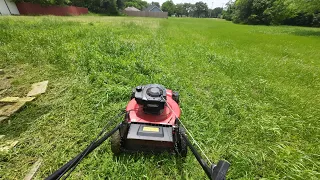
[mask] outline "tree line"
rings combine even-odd
[[[226,6],[223,12],[223,18],[227,20],[232,21],[235,23],[250,24],[275,25],[286,25],[309,26],[320,27],[320,0],[237,0],[233,1],[229,1]]]
[[[119,15],[121,11],[122,10],[126,7],[133,6],[141,10],[149,5],[148,4],[147,2],[142,0],[13,0],[16,2],[29,2],[44,5],[71,5],[75,6],[88,8],[90,12],[106,14],[111,15]]]
[[[168,12],[169,17],[170,16],[174,15],[178,17],[186,16],[187,17],[209,18],[216,18],[221,16],[222,14],[223,9],[224,8],[220,7],[213,9],[209,9],[207,3],[205,3],[201,1],[194,3],[196,4],[188,3],[182,3],[174,4],[172,0],[168,0],[162,4],[161,9],[166,12]]]
[[[148,2],[141,0],[15,0],[15,2],[30,2],[39,4],[44,5],[70,5],[88,8],[90,12],[98,13],[102,13],[112,15],[119,15],[122,10],[127,7],[134,7],[138,9],[142,10],[150,5],[154,5],[160,8],[170,16],[174,15],[178,17],[186,16],[187,17],[217,17],[221,16],[223,9],[221,8],[209,9],[207,4],[201,1],[194,4],[188,3],[184,3],[174,4],[172,0],[169,0],[165,2],[160,6],[159,2],[153,2],[149,4]]]
[[[14,0],[17,2],[22,1],[36,3],[44,5],[71,5],[89,8],[89,11],[97,13],[103,13],[113,15],[119,15],[122,10],[126,7],[135,7],[142,10],[150,5],[156,5],[170,16],[175,15],[173,16],[181,17],[186,16],[186,17],[209,18],[223,18],[227,20],[232,21],[235,23],[250,24],[277,25],[288,25],[309,26],[320,27],[320,0],[230,0],[224,8],[220,7],[213,9],[209,9],[207,4],[201,1],[194,3],[196,4],[188,3],[182,3],[174,4],[172,0],[168,0],[161,5],[157,2],[153,2],[149,4],[145,1],[141,0]]]

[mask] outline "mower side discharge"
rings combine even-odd
[[[135,87],[132,91],[131,99],[127,106],[125,111],[120,115],[126,114],[122,122],[109,132],[102,131],[96,139],[82,152],[59,169],[45,179],[48,180],[60,179],[65,173],[70,172],[64,177],[67,177],[71,173],[81,160],[111,136],[111,149],[114,155],[118,155],[123,152],[137,152],[160,153],[165,152],[174,153],[183,158],[187,156],[188,146],[207,175],[210,180],[224,180],[230,165],[228,162],[220,160],[217,165],[213,164],[208,165],[206,161],[202,158],[200,154],[190,141],[185,133],[187,132],[201,151],[200,147],[196,142],[189,132],[185,127],[180,120],[179,93],[166,89],[162,85],[154,84],[147,84],[149,85]],[[207,156],[202,152],[210,164],[211,163]],[[102,137],[98,139],[101,135]]]

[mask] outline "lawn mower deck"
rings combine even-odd
[[[178,125],[178,118],[180,117],[179,98],[179,94],[163,87],[164,86],[154,84],[143,86],[139,86],[133,89],[131,99],[126,108],[127,113],[120,129],[111,138],[111,148],[113,153],[117,155],[124,151],[125,152],[150,152],[154,153],[165,152],[175,152],[181,154],[182,156],[186,156],[187,146],[185,142],[181,142],[183,140],[179,131],[183,128]]]

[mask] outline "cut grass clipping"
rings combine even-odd
[[[0,96],[22,97],[26,95],[32,83],[49,80],[47,92],[25,106],[23,110],[10,117],[10,123],[1,123],[0,134],[5,136],[0,142],[19,140],[18,144],[8,152],[0,154],[0,179],[22,179],[28,172],[33,163],[42,157],[43,161],[35,179],[43,179],[84,149],[106,123],[107,119],[113,116],[128,103],[132,88],[140,84],[157,83],[162,84],[166,87],[180,92],[182,113],[181,119],[192,132],[213,162],[223,158],[232,164],[227,179],[320,179],[319,167],[320,163],[319,132],[320,101],[320,29],[297,27],[276,27],[236,25],[229,22],[207,19],[174,18],[164,19],[117,17],[85,17],[0,17],[0,69],[5,69],[5,74],[0,75],[2,82],[10,82],[10,86]],[[112,156],[109,140],[86,158],[71,175],[70,179],[169,179],[206,179],[205,174],[193,156],[189,154],[185,162],[169,154],[153,155],[136,155],[124,154],[117,158]]]

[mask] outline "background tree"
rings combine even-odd
[[[212,15],[209,17],[213,18],[217,18],[221,16],[223,11],[223,8],[219,7],[216,8],[214,8],[213,11],[212,9],[210,14]]]
[[[122,1],[124,0],[116,0],[117,7],[119,10],[123,10],[125,6],[124,2]]]
[[[187,16],[188,17],[189,17],[191,13],[195,10],[195,6],[193,4],[189,3],[184,3],[183,6],[183,14]]]
[[[252,8],[253,0],[239,0],[235,1],[235,9],[234,13],[233,18],[232,17],[233,22],[238,23],[248,23],[248,19],[249,17],[252,13]]]
[[[181,2],[180,4],[176,4],[175,9],[176,16],[181,17],[183,17],[181,16],[186,14],[184,14],[186,11],[183,4]]]
[[[169,16],[175,14],[179,17],[184,15],[190,17],[220,17],[220,13],[224,19],[232,21],[236,23],[251,24],[279,25],[283,24],[288,25],[309,26],[320,27],[320,0],[230,0],[226,5],[224,9],[218,8],[209,11],[207,4],[201,1],[194,4],[189,3],[179,4],[175,5],[172,0],[168,0],[163,3],[161,9],[169,14]],[[23,0],[25,2],[31,2],[43,5],[73,5],[88,8],[91,12],[108,14],[111,15],[119,15],[121,10],[125,7],[132,6],[142,10],[148,6],[148,2],[141,0]],[[151,4],[160,7],[159,2],[152,2]],[[18,2],[22,0],[12,0]]]
[[[151,5],[154,5],[158,7],[159,9],[160,7],[160,6],[159,2],[152,2]]]
[[[267,25],[271,24],[276,25],[280,24],[291,25],[307,26],[311,26],[320,27],[320,0],[237,0],[235,1],[229,1],[226,5],[226,7],[223,12],[223,18],[230,20],[236,23],[253,24],[263,24]]]
[[[269,25],[271,22],[271,14],[267,12],[267,9],[271,8],[274,1],[275,0],[255,0],[253,1],[252,10],[252,14],[249,18],[248,22],[251,24],[264,24]],[[250,19],[253,15],[257,17],[256,18]]]
[[[142,10],[148,6],[148,3],[146,1],[138,0],[129,0],[125,2],[125,7],[134,7],[140,10]]]
[[[207,17],[208,15],[208,8],[207,4],[201,1],[200,2],[196,2],[195,5],[195,10],[197,17]]]
[[[287,0],[288,2],[288,3],[296,5],[301,10],[305,12],[313,13],[318,12],[320,11],[320,0]]]
[[[232,21],[235,11],[235,2],[231,0],[230,2],[229,0],[228,4],[227,2],[224,10],[222,13],[223,18],[229,21]]]
[[[120,12],[118,12],[117,4],[116,0],[108,0],[104,2],[103,5],[103,6],[106,10],[108,14],[112,15],[116,15]]]
[[[175,12],[175,5],[172,0],[167,0],[169,1],[164,2],[161,7],[162,11],[167,12],[168,12],[169,17],[170,16],[174,14]]]

